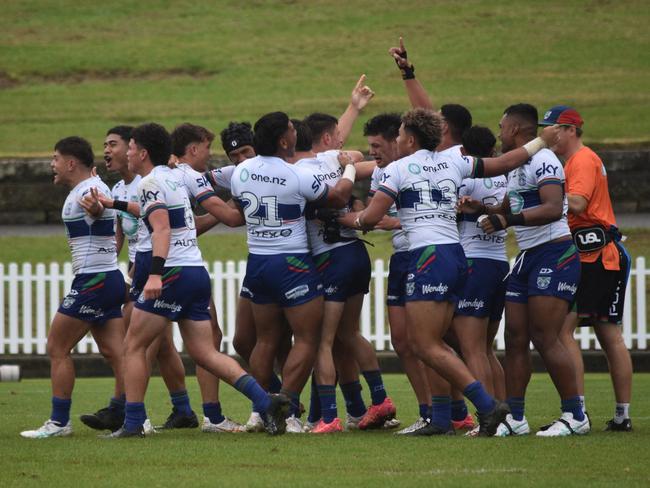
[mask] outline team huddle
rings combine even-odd
[[[157,123],[110,128],[104,140],[105,167],[123,178],[111,189],[95,174],[93,150],[87,140],[74,136],[57,141],[51,165],[55,183],[71,188],[62,210],[76,276],[52,323],[46,349],[51,360],[52,406],[50,418],[38,429],[21,432],[22,437],[41,438],[72,435],[70,413],[75,374],[70,352],[89,330],[115,373],[115,390],[108,406],[80,418],[90,428],[107,431],[103,438],[143,437],[162,429],[196,428],[200,425],[186,390],[184,365],[172,341],[171,322],[178,322],[186,350],[196,364],[204,416],[201,431],[322,434],[354,429],[395,429],[396,436],[452,435],[463,429],[468,436],[520,436],[532,432],[525,415],[525,394],[531,374],[531,341],[543,360],[561,400],[559,418],[538,429],[536,436],[551,437],[586,434],[592,429],[584,397],[584,366],[573,332],[577,326],[593,326],[609,362],[616,400],[615,415],[605,424],[608,431],[630,431],[631,361],[620,331],[630,260],[615,222],[603,162],[581,141],[583,121],[577,110],[563,105],[550,108],[540,122],[536,107],[522,103],[507,107],[499,123],[502,154],[497,155],[495,135],[487,128],[473,125],[470,111],[460,104],[444,104],[436,112],[401,42],[389,52],[399,67],[412,108],[403,114],[383,113],[366,120],[364,131],[372,160],[343,147],[360,113],[375,95],[362,76],[353,90],[348,107],[340,117],[316,112],[299,121],[280,111],[264,115],[253,125],[233,121],[220,133],[222,146],[232,165],[212,170],[208,167],[214,135],[209,129],[185,122],[170,132]],[[362,302],[369,289],[372,268],[362,235],[374,231],[391,231],[394,252],[390,260],[386,302],[392,342],[418,403],[419,419],[400,430],[396,407],[385,389],[376,353],[359,329]],[[233,344],[244,365],[219,351],[222,336],[197,237],[216,225],[246,226],[249,255],[238,303]],[[144,398],[153,366],[157,364],[174,406],[164,425],[154,428],[146,413]],[[225,381],[252,401],[249,420],[242,425],[224,415],[219,398],[219,381]],[[506,349],[504,367],[494,353],[493,344],[504,309]],[[520,252],[510,268],[506,252],[507,228],[512,226]],[[130,267],[126,278],[118,269],[117,257],[126,243]],[[353,196],[354,181],[371,180],[367,198]],[[311,377],[311,390],[307,413],[299,397]],[[340,417],[336,399],[337,384],[345,399],[345,417]],[[369,388],[371,404],[367,406],[362,395],[361,375]],[[470,415],[465,398],[473,405],[477,416]]]

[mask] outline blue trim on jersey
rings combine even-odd
[[[326,200],[329,192],[329,186],[325,184],[325,186],[324,184],[325,189],[322,195],[317,199],[311,202],[311,203],[315,203],[317,204]]]
[[[398,209],[405,208],[414,208],[416,203],[420,202],[420,192],[415,190],[408,189],[404,189],[400,191],[396,201],[397,207]]]
[[[169,215],[170,229],[186,228],[185,213],[185,207],[178,208],[174,208],[168,209]]]
[[[296,220],[300,218],[304,213],[299,204],[288,204],[278,203],[278,217],[283,221]]]
[[[143,218],[148,219],[149,215],[154,211],[158,209],[165,209],[167,208],[165,204],[161,203],[156,203],[151,206],[147,209]]]
[[[384,186],[380,186],[377,191],[380,191],[388,196],[393,200],[396,201],[397,199],[398,194],[396,193],[392,190],[391,189]]]
[[[540,188],[545,185],[551,184],[558,185],[562,185],[563,187],[564,183],[559,179],[553,178],[549,178],[538,182],[538,187]]]
[[[207,199],[211,197],[216,196],[215,192],[211,190],[206,190],[205,192],[201,194],[196,197],[196,201],[199,205],[200,204]]]
[[[541,205],[541,198],[538,190],[536,189],[534,190],[525,191],[517,193],[523,198],[523,209],[524,209]]]
[[[70,238],[75,238],[85,236],[115,236],[114,227],[114,219],[102,219],[94,221],[90,226],[83,218],[77,220],[72,220],[64,222]]]

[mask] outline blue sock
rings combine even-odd
[[[426,419],[430,418],[430,406],[426,404],[419,404],[419,413],[421,418]]]
[[[508,397],[506,401],[510,408],[512,417],[518,421],[522,421],[524,417],[525,405],[525,398],[521,397]]]
[[[463,421],[467,417],[468,413],[467,405],[463,399],[458,400],[451,400],[451,417],[453,421]]]
[[[221,405],[219,401],[214,403],[203,403],[202,405],[204,416],[208,418],[212,424],[219,424],[225,420],[221,410]]]
[[[561,400],[561,408],[562,412],[569,412],[573,414],[573,418],[578,421],[582,421],[585,419],[579,395],[574,397],[571,397],[565,400]]]
[[[387,396],[385,390],[380,370],[373,370],[371,371],[366,371],[362,372],[365,379],[368,384],[370,391],[373,406],[374,405],[379,405],[383,403]]]
[[[121,395],[119,398],[113,397],[110,400],[109,406],[108,408],[123,416],[125,411],[125,407],[126,399],[125,395]]]
[[[276,374],[272,374],[270,379],[269,388],[269,393],[279,393],[282,387],[282,382],[280,379]]]
[[[56,422],[61,426],[66,426],[70,419],[71,399],[65,399],[59,398],[52,396],[52,409],[50,419],[55,422]]]
[[[124,427],[127,431],[134,432],[140,430],[146,418],[146,414],[145,407],[143,402],[128,402],[127,400],[125,407],[125,418]]]
[[[337,416],[336,391],[336,385],[317,385],[321,408],[322,418],[325,423],[331,423]]]
[[[479,381],[475,381],[467,386],[463,391],[463,393],[473,404],[480,415],[491,412],[496,404],[495,400],[487,393],[483,386]]]
[[[175,392],[170,392],[171,401],[176,411],[184,415],[190,416],[193,412],[191,408],[188,394],[186,390],[182,390]]]
[[[266,412],[271,402],[269,395],[266,393],[252,376],[248,374],[244,374],[235,382],[234,387],[252,401],[253,405],[253,411],[260,413],[260,414]]]
[[[431,423],[436,425],[441,428],[448,430],[451,426],[451,396],[432,396],[432,406]]]
[[[308,421],[311,423],[316,423],[321,417],[321,413],[320,400],[318,392],[318,388],[315,377],[312,373],[312,378],[310,396],[310,404],[309,408]]]
[[[340,384],[340,388],[343,394],[346,404],[346,409],[347,413],[354,417],[359,417],[364,416],[367,410],[361,394],[362,388],[361,383],[357,380],[352,382],[344,384]]]

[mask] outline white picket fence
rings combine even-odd
[[[50,322],[73,280],[72,268],[70,262],[61,266],[57,263],[33,265],[29,263],[19,265],[12,263],[8,265],[0,264],[0,308],[5,312],[0,315],[0,354],[45,354],[47,335]],[[246,266],[245,261],[223,263],[218,261],[207,266],[213,282],[213,294],[219,320],[223,333],[223,351],[234,355],[232,340],[234,335],[236,304]],[[646,300],[646,278],[650,273],[645,264],[645,258],[639,257],[635,261],[626,295],[623,329],[625,342],[628,348],[645,350],[650,336],[647,323]],[[385,310],[385,290],[388,273],[387,264],[382,260],[375,260],[370,291],[364,301],[361,318],[362,334],[380,351],[391,350],[390,335]],[[590,328],[578,329],[577,336],[582,350],[599,348],[594,333]],[[96,353],[99,349],[89,334],[75,347],[78,353]],[[501,350],[505,347],[502,322],[496,341],[497,348]],[[174,336],[177,349],[182,350],[183,345],[178,328],[174,325]],[[125,263],[121,263],[121,272],[126,273]]]

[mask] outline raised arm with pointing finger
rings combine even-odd
[[[407,53],[402,37],[399,38],[399,47],[390,47],[389,53],[395,61],[401,72],[405,87],[410,101],[413,108],[424,108],[434,110],[433,104],[429,96],[420,82],[415,77],[415,68],[412,63],[408,60]]]

